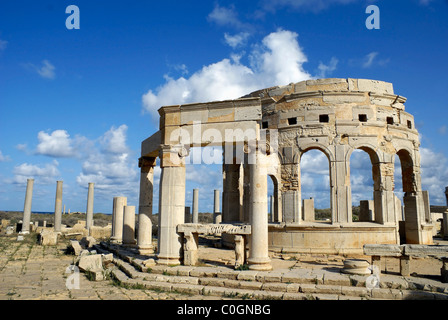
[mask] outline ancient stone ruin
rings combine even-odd
[[[432,228],[428,193],[421,189],[419,139],[413,116],[405,111],[405,98],[394,93],[392,84],[381,81],[348,78],[311,80],[259,90],[239,99],[231,100],[160,107],[160,129],[142,143],[139,165],[141,169],[139,216],[140,225],[137,245],[143,253],[148,247],[149,221],[152,211],[153,176],[157,157],[161,168],[157,260],[159,264],[181,264],[186,255],[192,263],[201,227],[185,224],[185,160],[192,147],[220,146],[223,151],[223,180],[221,224],[236,226],[229,235],[224,227],[214,231],[222,233],[223,242],[232,245],[247,241],[249,252],[246,262],[252,270],[271,270],[269,250],[290,252],[362,254],[364,244],[400,244],[400,235],[406,244],[432,244]],[[317,221],[313,219],[314,205],[301,196],[301,156],[312,149],[318,149],[326,155],[329,163],[331,215],[330,221]],[[359,222],[353,222],[350,179],[350,156],[355,149],[366,151],[370,157],[374,184],[373,201],[362,204],[364,211]],[[403,179],[404,207],[394,193],[394,168],[395,154],[400,158]],[[267,179],[272,179],[274,185],[273,212],[270,221],[268,217]],[[241,231],[244,225],[250,226],[250,234]]]

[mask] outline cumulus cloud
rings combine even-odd
[[[103,147],[103,150],[109,153],[119,154],[123,154],[129,152],[128,146],[126,144],[126,132],[128,128],[127,126],[123,124],[117,128],[113,126],[101,137],[100,141]]]
[[[303,64],[308,61],[306,56],[299,45],[297,33],[283,30],[279,30],[270,34],[263,39],[262,43],[255,46],[249,56],[250,66],[245,65],[240,62],[240,56],[233,55],[231,59],[227,58],[215,63],[206,66],[193,74],[189,78],[181,77],[177,79],[166,77],[166,82],[154,91],[150,89],[142,98],[144,110],[152,114],[154,120],[158,119],[157,111],[161,106],[197,102],[205,102],[238,98],[258,89],[278,85],[310,79],[311,75],[303,69]]]
[[[231,47],[235,49],[236,48],[245,44],[250,35],[250,33],[246,32],[241,32],[234,35],[230,35],[227,33],[224,34],[225,42]]]
[[[444,192],[447,185],[448,177],[448,162],[446,157],[441,153],[437,153],[428,148],[420,148],[421,164],[421,174],[422,190],[428,190],[431,200],[432,204],[442,205],[446,205],[446,200]]]
[[[77,176],[76,180],[79,185],[86,188],[89,182],[95,183],[95,187],[101,193],[113,196],[112,193],[117,196],[123,194],[136,196],[139,186],[136,165],[137,160],[132,158],[129,148],[126,143],[127,135],[126,137],[127,125],[122,125],[117,128],[113,127],[98,139],[98,144],[92,143],[90,150],[82,164],[82,172]]]
[[[42,166],[26,163],[20,164],[22,165],[15,166],[13,170],[14,176],[12,183],[21,184],[25,184],[28,178],[33,178],[37,181],[35,183],[48,184],[54,183],[55,179],[60,175],[58,168],[59,163],[54,159],[52,163],[48,163]]]
[[[75,150],[72,145],[72,140],[66,130],[56,130],[49,134],[43,131],[39,131],[38,136],[39,144],[38,144],[35,152],[38,154],[50,156],[55,157],[71,157],[75,155]]]
[[[246,25],[238,19],[238,15],[236,11],[234,6],[232,5],[228,7],[222,7],[216,4],[212,12],[208,15],[207,20],[211,22],[215,23],[220,26],[229,26],[238,28],[242,28]]]
[[[2,151],[0,149],[0,162],[4,162],[12,160],[11,159],[8,155],[3,155]]]

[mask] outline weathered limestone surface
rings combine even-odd
[[[123,230],[123,222],[124,208],[127,204],[127,198],[125,197],[114,197],[113,200],[113,215],[112,220],[113,218],[111,242],[120,243],[122,242]]]
[[[94,192],[94,183],[89,183],[88,186],[87,204],[86,213],[86,226],[89,231],[92,226],[93,226],[93,212]]]
[[[25,199],[23,216],[22,233],[29,233],[31,213],[32,196],[33,190],[34,179],[27,179],[27,183]]]
[[[56,192],[55,202],[54,223],[54,230],[57,232],[61,232],[61,228],[62,210],[62,195],[63,189],[62,191],[63,186],[63,182],[61,181],[57,181]]]
[[[391,83],[365,79],[331,79],[310,80],[258,90],[239,99],[160,107],[160,130],[142,142],[142,159],[159,157],[162,174],[160,194],[159,223],[160,248],[158,253],[159,263],[176,263],[182,255],[183,243],[176,231],[176,226],[184,222],[185,204],[185,170],[183,162],[191,147],[219,146],[223,148],[223,170],[222,223],[249,222],[252,226],[251,242],[248,261],[252,268],[269,268],[267,249],[286,251],[303,250],[311,252],[340,253],[362,253],[363,244],[400,244],[400,234],[407,243],[432,245],[432,220],[429,210],[428,193],[422,189],[420,172],[419,137],[413,116],[405,111],[406,98],[396,94]],[[301,157],[310,150],[320,150],[328,160],[331,218],[328,222],[315,221],[307,204],[302,207]],[[359,221],[353,220],[350,174],[350,158],[354,150],[361,150],[367,153],[371,161],[373,184],[373,199],[361,213]],[[397,154],[402,170],[404,214],[395,194],[394,167]],[[267,224],[267,197],[266,180],[270,177],[274,183],[273,224]],[[235,238],[223,235],[224,244],[233,246]],[[197,206],[193,200],[193,223]],[[404,230],[399,230],[399,221],[403,219]]]

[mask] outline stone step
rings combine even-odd
[[[448,293],[447,286],[435,287],[424,285],[419,286],[407,279],[380,274],[380,281],[379,288],[367,289],[365,280],[367,276],[348,275],[335,272],[323,272],[319,270],[314,271],[299,269],[264,272],[250,271],[240,271],[221,267],[187,266],[164,266],[156,265],[148,268],[144,265],[143,260],[130,255],[122,251],[113,261],[119,269],[113,271],[113,275],[120,283],[132,286],[156,290],[174,291],[189,294],[210,295],[210,296],[258,299],[295,299],[299,300],[310,299],[340,300],[355,299],[370,299],[392,300],[411,299],[448,300]]]

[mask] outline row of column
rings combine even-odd
[[[28,234],[30,230],[31,211],[32,203],[32,198],[34,183],[34,179],[27,179],[27,183],[23,213],[22,234]],[[63,181],[57,181],[56,188],[55,204],[54,219],[54,232],[61,232],[62,218],[62,207],[63,185]],[[86,212],[86,227],[89,231],[91,226],[93,226],[93,211],[94,189],[94,183],[89,183],[88,186],[87,207]]]

